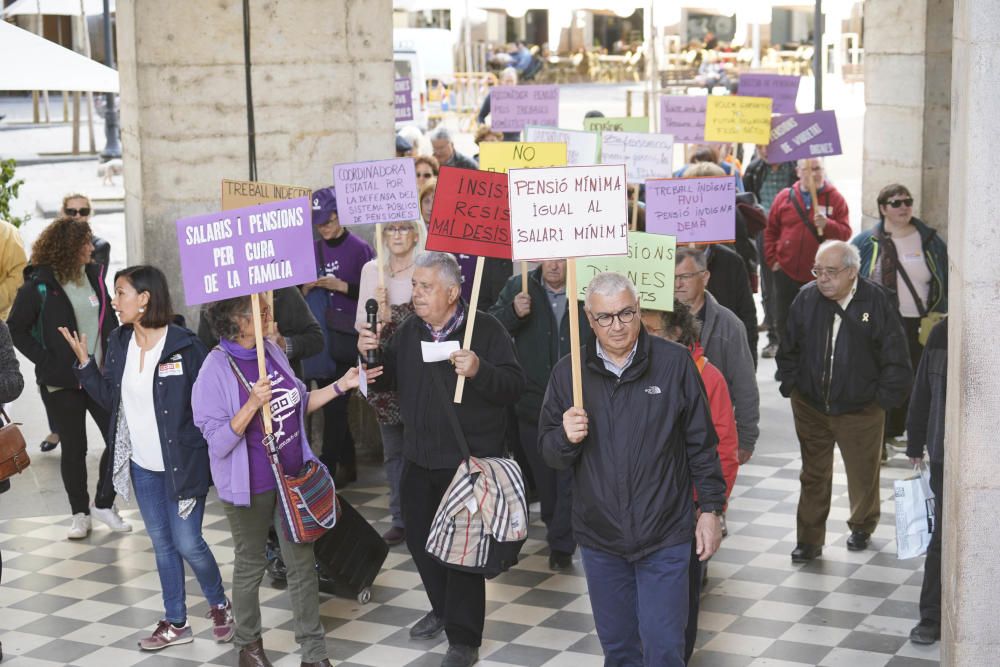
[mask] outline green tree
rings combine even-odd
[[[15,171],[16,161],[12,159],[0,161],[0,220],[6,220],[16,227],[19,227],[30,219],[30,214],[20,218],[12,216],[10,209],[11,201],[17,197],[20,187],[24,183],[23,179],[15,179]]]

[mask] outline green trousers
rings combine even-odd
[[[318,662],[328,658],[324,629],[320,621],[318,579],[315,568],[315,558],[312,544],[296,544],[287,540],[280,527],[280,517],[276,491],[272,490],[251,496],[251,504],[248,508],[222,502],[233,535],[235,558],[231,595],[236,627],[234,643],[240,649],[262,637],[259,589],[266,568],[265,547],[269,529],[272,525],[276,526],[283,559],[287,569],[288,591],[291,599],[296,641],[301,645],[302,662]]]

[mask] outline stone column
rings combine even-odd
[[[126,198],[125,207],[129,263],[150,262],[167,273],[178,310],[184,305],[174,224],[177,218],[219,210],[222,178],[248,178],[248,154],[242,2],[238,0],[174,0],[170,2],[120,2],[117,16]],[[251,0],[251,55],[258,180],[318,188],[332,184],[332,164],[354,160],[394,157],[392,41],[392,5],[390,0]]]
[[[864,6],[865,90],[866,113],[864,134],[862,227],[867,228],[878,222],[876,195],[882,187],[895,181],[906,185],[916,197],[915,214],[936,228],[946,239],[948,218],[948,174],[949,164],[948,133],[951,99],[951,26],[954,0],[868,0]]]
[[[993,0],[962,0],[955,3],[952,77],[951,152],[956,158],[951,167],[949,215],[950,219],[949,362],[944,498],[942,666],[1000,665],[1000,615],[996,606],[1000,596],[1000,580],[996,570],[1000,552],[1000,526],[997,522],[997,509],[1000,505],[1000,467],[997,443],[997,416],[1000,412],[1000,380],[997,373],[996,332],[1000,326],[1000,275],[995,258],[1000,247],[1000,200],[983,194],[996,175],[987,149],[996,142],[996,105],[1000,95],[1000,4]]]

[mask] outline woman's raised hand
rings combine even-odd
[[[76,331],[70,332],[67,327],[58,327],[58,329],[73,351],[77,358],[80,366],[85,365],[89,360],[87,333],[80,334]]]

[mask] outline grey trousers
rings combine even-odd
[[[222,502],[233,536],[235,557],[233,579],[231,590],[233,610],[236,623],[235,645],[240,649],[259,639],[262,633],[259,589],[266,567],[265,546],[269,529],[272,525],[276,527],[282,555],[287,571],[288,592],[291,598],[296,640],[301,648],[302,662],[318,662],[328,658],[324,629],[320,621],[318,579],[315,568],[315,558],[312,544],[298,544],[288,541],[281,530],[276,491],[272,490],[251,496],[251,505],[247,507],[236,506],[226,502]]]
[[[384,455],[385,470],[389,488],[389,508],[392,519],[392,526],[396,528],[404,528],[404,523],[401,511],[400,494],[400,485],[404,464],[403,450],[404,446],[404,427],[401,423],[392,425],[384,424],[379,424]]]

